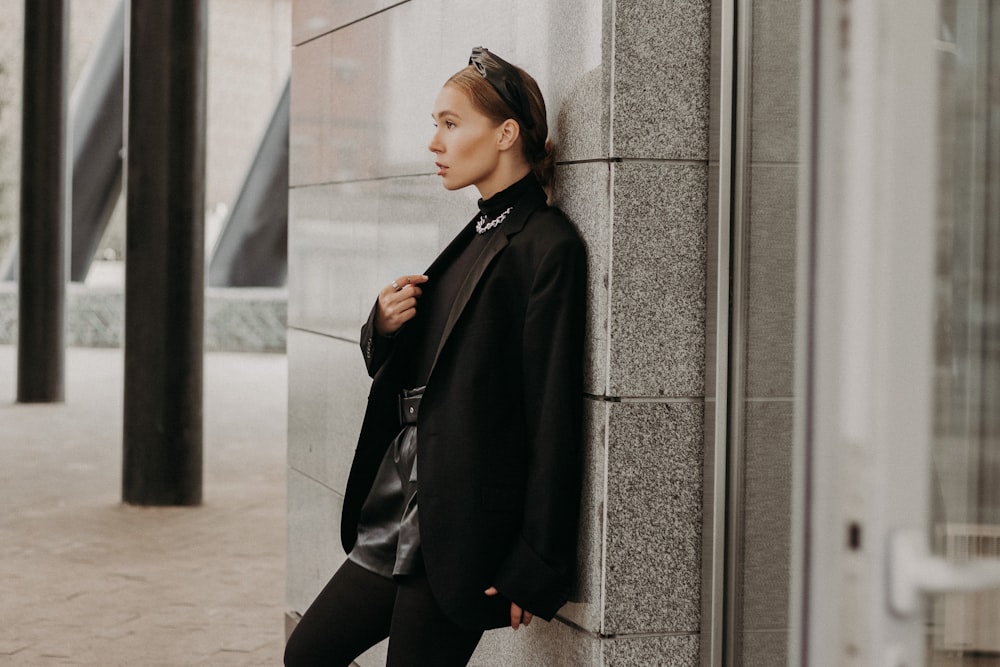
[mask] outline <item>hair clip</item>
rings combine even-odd
[[[522,78],[515,67],[484,47],[474,47],[467,64],[474,66],[477,70],[497,92],[502,99],[514,113],[517,119],[527,128],[533,128],[535,124],[530,112],[529,99]]]

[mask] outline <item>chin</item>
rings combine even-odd
[[[451,191],[459,190],[469,185],[469,183],[464,183],[446,179],[442,179],[442,184],[445,189]]]

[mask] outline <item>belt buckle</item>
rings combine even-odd
[[[416,424],[419,412],[419,407],[422,395],[422,393],[412,396],[407,396],[402,391],[398,397],[400,425]]]

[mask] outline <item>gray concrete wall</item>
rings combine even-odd
[[[337,535],[343,492],[369,385],[357,344],[358,330],[380,287],[400,273],[421,272],[474,212],[476,192],[446,193],[433,173],[433,156],[427,150],[433,99],[444,80],[466,62],[471,47],[482,44],[533,73],[546,95],[551,131],[559,147],[556,200],[578,226],[588,245],[591,271],[586,368],[586,477],[576,598],[552,624],[536,623],[528,631],[487,633],[473,663],[479,665],[698,665],[701,593],[702,467],[704,433],[710,21],[709,0],[607,2],[496,0],[472,3],[455,0],[357,0],[337,3],[297,0],[293,6],[290,234],[289,243],[289,404],[287,608],[291,617],[305,609],[344,557]],[[379,665],[378,647],[359,662]]]

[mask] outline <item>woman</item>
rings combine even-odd
[[[286,646],[285,665],[344,665],[388,635],[388,665],[466,665],[485,629],[527,626],[536,615],[549,620],[566,600],[574,566],[580,479],[580,438],[586,258],[580,237],[562,213],[545,204],[554,169],[543,98],[531,76],[480,47],[465,67],[449,79],[438,94],[432,115],[436,129],[429,146],[446,190],[475,185],[480,192],[479,211],[423,275],[401,276],[382,289],[361,334],[361,348],[373,383],[344,501],[342,539],[348,559],[305,613]]]

